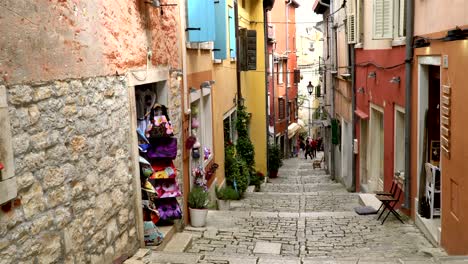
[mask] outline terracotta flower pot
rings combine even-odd
[[[191,222],[191,226],[196,227],[204,227],[206,223],[206,219],[208,211],[208,209],[197,209],[189,208],[190,218]]]

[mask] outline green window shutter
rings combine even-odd
[[[238,58],[240,63],[240,67],[241,71],[246,71],[247,69],[247,29],[240,29],[239,32],[239,52],[240,58]]]
[[[215,10],[215,30],[214,53],[214,58],[222,60],[227,58],[227,19],[226,0],[217,0],[214,2]]]
[[[230,58],[236,58],[236,31],[235,24],[234,9],[231,7],[229,7],[228,15],[229,21],[229,44]]]
[[[187,20],[188,42],[206,42],[215,40],[215,17],[214,0],[187,0]]]

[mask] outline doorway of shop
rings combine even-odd
[[[370,160],[368,170],[370,177],[368,177],[368,186],[370,192],[383,191],[384,181],[384,134],[383,113],[383,109],[377,106],[371,105],[370,118]]]
[[[440,57],[435,57],[431,60],[429,57],[424,63],[419,65],[418,121],[418,186],[417,214],[416,224],[430,235],[429,238],[438,244],[440,243],[441,225],[441,179],[442,175],[441,171],[442,165],[440,161]]]
[[[359,150],[360,174],[360,178],[361,190],[364,192],[368,192],[368,159],[367,155],[368,149],[368,120],[364,119],[361,119],[360,124],[360,141]]]

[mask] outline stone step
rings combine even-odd
[[[199,263],[199,260],[204,256],[200,254],[187,253],[175,252],[153,251],[151,255],[148,257],[149,261],[148,263],[151,264],[186,264],[190,264]]]
[[[381,203],[376,197],[375,194],[365,193],[361,193],[357,196],[359,196],[359,203],[364,206],[368,206],[372,207],[376,210],[380,209]]]
[[[187,233],[176,233],[170,240],[167,244],[163,250],[165,252],[183,252],[189,247],[192,242],[192,235]]]

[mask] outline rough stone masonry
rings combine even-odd
[[[132,181],[129,138],[130,121],[126,81],[117,76],[49,82],[45,83],[13,85],[7,87],[18,189],[18,196],[12,208],[4,208],[0,213],[0,263],[102,263],[109,262],[122,254],[131,254],[139,247],[135,223],[134,193]]]

